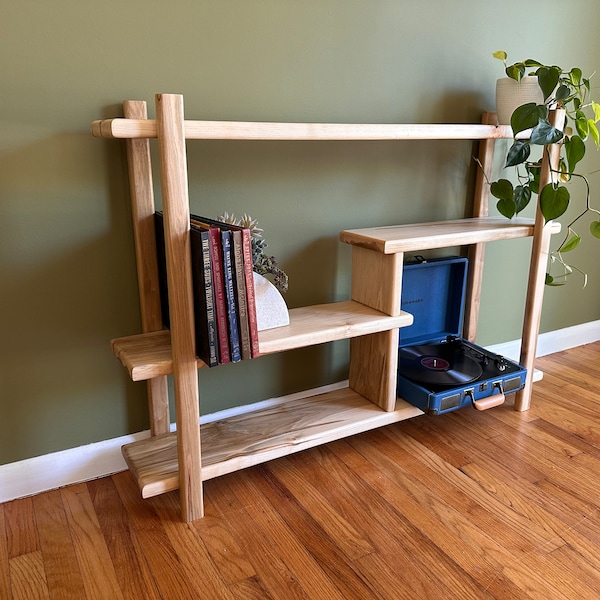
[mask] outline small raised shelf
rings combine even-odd
[[[340,241],[385,254],[458,246],[529,237],[533,236],[535,223],[533,219],[518,219],[508,220],[503,217],[481,217],[428,223],[347,230],[340,233]],[[560,223],[552,222],[552,233],[560,232]]]
[[[412,315],[402,311],[396,316],[390,316],[352,300],[291,309],[289,325],[259,332],[259,346],[261,355],[274,353],[339,340],[376,333],[410,325],[414,322]],[[170,332],[166,330],[136,335],[114,339],[111,343],[112,350],[126,368],[133,381],[140,381],[171,374],[173,369]],[[202,360],[197,359],[198,368],[205,366]]]
[[[246,414],[204,424],[200,427],[202,443],[202,481],[335,440],[424,414],[419,409],[401,400],[397,401],[395,411],[384,411],[346,386],[330,392],[278,404]],[[142,496],[146,498],[174,490],[179,488],[179,473],[177,455],[177,433],[169,433],[141,440],[122,447],[123,455],[141,491]]]

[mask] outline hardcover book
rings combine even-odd
[[[214,307],[215,301],[212,273],[209,238],[209,231],[192,226],[190,230],[191,257],[195,331],[196,355],[210,367],[219,365],[219,358],[216,319]],[[156,212],[155,217],[155,223],[161,306],[164,326],[170,327],[170,316],[168,298],[168,291],[164,234],[164,218],[162,212]]]
[[[223,230],[228,230],[232,232],[239,231],[241,234],[241,238],[243,274],[242,276],[245,284],[245,296],[246,314],[250,347],[250,357],[255,358],[260,356],[258,336],[258,328],[256,314],[256,300],[255,296],[254,283],[251,234],[249,229],[220,221],[195,215],[190,215],[193,220],[200,220],[215,226]],[[238,262],[238,270],[241,265]],[[240,275],[238,275],[238,280],[240,279]]]

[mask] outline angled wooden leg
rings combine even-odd
[[[179,482],[182,518],[187,522],[203,517],[203,504],[200,443],[198,383],[195,346],[190,239],[190,224],[184,125],[183,100],[181,95],[159,94],[156,98],[157,128],[159,151],[163,174],[162,189],[169,302],[177,431]]]
[[[524,411],[530,408],[534,368],[545,283],[545,276],[548,259],[551,234],[551,223],[545,224],[538,203],[532,246],[530,268],[525,310],[521,349],[520,364],[527,369],[527,375],[525,387],[515,395],[515,410]],[[552,169],[556,170],[559,156],[559,145],[545,146],[540,177],[540,191],[547,184],[556,179]],[[562,130],[564,126],[565,116],[564,110],[551,111],[550,121],[557,128]]]
[[[149,138],[126,140],[134,236],[142,328],[144,333],[163,329],[160,301],[154,221],[155,208]],[[147,388],[151,434],[156,435],[169,432],[170,424],[168,389],[166,376],[148,381]],[[145,101],[125,101],[124,106],[124,114],[127,119],[147,119],[147,106]]]
[[[471,342],[476,342],[483,275],[485,243],[471,245],[468,251],[469,265],[466,296],[463,336]],[[472,213],[472,217],[484,217],[489,215],[489,182],[492,176],[495,143],[495,139],[484,139],[479,142],[478,160],[479,164],[477,168]],[[493,113],[483,113],[482,124],[493,125],[497,123],[497,115]]]

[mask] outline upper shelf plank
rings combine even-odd
[[[222,140],[398,140],[455,140],[502,139],[512,138],[512,130],[509,126],[474,124],[377,124],[303,123],[249,122],[186,120],[184,124],[185,139]],[[115,118],[95,121],[91,125],[92,134],[97,137],[131,139],[157,137],[156,120],[150,120]]]
[[[269,354],[374,333],[411,325],[413,321],[412,315],[403,311],[397,316],[390,316],[354,301],[350,300],[339,302],[290,309],[290,325],[266,330],[259,332],[259,346],[261,354]],[[172,373],[173,366],[172,362],[170,332],[166,330],[156,332],[134,335],[115,339],[111,342],[112,350],[126,368],[134,381],[140,381]],[[196,365],[200,368],[206,365],[199,358]]]
[[[339,238],[342,242],[376,251],[385,254],[390,254],[473,244],[495,241],[529,237],[533,235],[534,221],[530,219],[515,219],[509,220],[503,217],[486,217],[406,225],[368,228],[341,231]],[[551,233],[560,232],[560,222],[550,222]]]

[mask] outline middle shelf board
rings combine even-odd
[[[503,217],[484,217],[406,225],[377,227],[342,231],[339,237],[342,242],[376,251],[385,254],[391,254],[474,244],[503,240],[531,237],[534,231],[534,221],[530,219],[507,219]],[[549,222],[552,234],[560,232],[560,222]]]
[[[259,345],[261,354],[269,354],[339,340],[381,332],[411,325],[413,321],[412,315],[403,311],[397,316],[390,316],[352,300],[290,309],[290,325],[259,331]],[[161,331],[118,338],[111,341],[112,350],[128,371],[133,381],[140,381],[171,374],[173,370],[170,333],[167,329]],[[206,365],[198,359],[198,368]]]
[[[284,402],[246,414],[235,416],[201,425],[202,451],[202,479],[205,480],[265,462],[316,446],[421,415],[422,411],[399,398],[394,411],[386,412],[349,388],[343,388],[297,400]],[[131,443],[122,447],[123,455],[145,498],[175,490],[179,487],[177,448],[177,433],[168,433]]]

